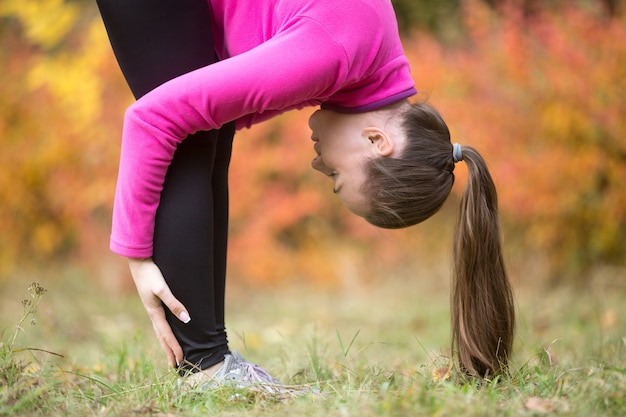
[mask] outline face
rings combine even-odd
[[[362,216],[368,212],[368,203],[360,189],[365,179],[364,165],[367,160],[376,156],[373,148],[373,144],[364,132],[364,115],[360,114],[354,115],[337,113],[329,110],[318,110],[309,119],[316,156],[312,161],[312,167],[332,179],[335,193],[346,207],[355,214]]]

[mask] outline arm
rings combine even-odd
[[[245,53],[194,71],[166,83],[144,96],[127,110],[125,117],[119,175],[115,199],[111,250],[125,256],[139,258],[151,256],[154,218],[166,172],[178,143],[191,133],[217,128],[229,121],[267,112],[274,114],[328,97],[343,84],[347,68],[345,51],[329,36],[324,36],[323,29],[301,31],[296,26]],[[302,32],[316,36],[297,36]],[[317,25],[313,20],[305,23]]]

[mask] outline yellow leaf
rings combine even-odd
[[[554,410],[554,406],[551,401],[543,398],[537,397],[530,397],[525,401],[524,407],[528,410],[540,413],[547,413]]]
[[[432,371],[432,380],[435,382],[444,381],[449,379],[451,375],[451,367],[447,367],[445,368],[437,368]]]
[[[51,48],[57,45],[66,35],[71,29],[77,19],[79,10],[76,4],[67,4],[62,0],[42,0],[34,1],[12,0],[6,0],[0,4],[0,16],[13,16],[17,17],[24,27],[27,38],[32,42],[47,48]]]

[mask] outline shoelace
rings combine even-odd
[[[282,395],[288,397],[293,397],[305,394],[319,394],[319,390],[314,388],[300,387],[291,387],[283,385],[279,380],[270,375],[267,371],[255,364],[243,361],[240,361],[239,364],[242,368],[244,372],[244,378],[253,385],[257,385],[267,392],[274,394]]]
[[[254,383],[269,384],[267,383],[274,385],[280,382],[270,375],[267,371],[255,364],[250,363],[241,361],[240,364],[244,370],[246,378],[249,382]]]

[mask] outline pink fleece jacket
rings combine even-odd
[[[215,46],[220,61],[171,80],[142,97],[125,112],[121,156],[114,207],[110,247],[113,252],[128,257],[151,257],[155,215],[166,173],[178,143],[196,131],[216,129],[235,119],[238,130],[291,109],[318,105],[339,112],[362,112],[376,109],[416,94],[408,63],[399,39],[394,11],[389,0],[208,0],[211,11]]]

